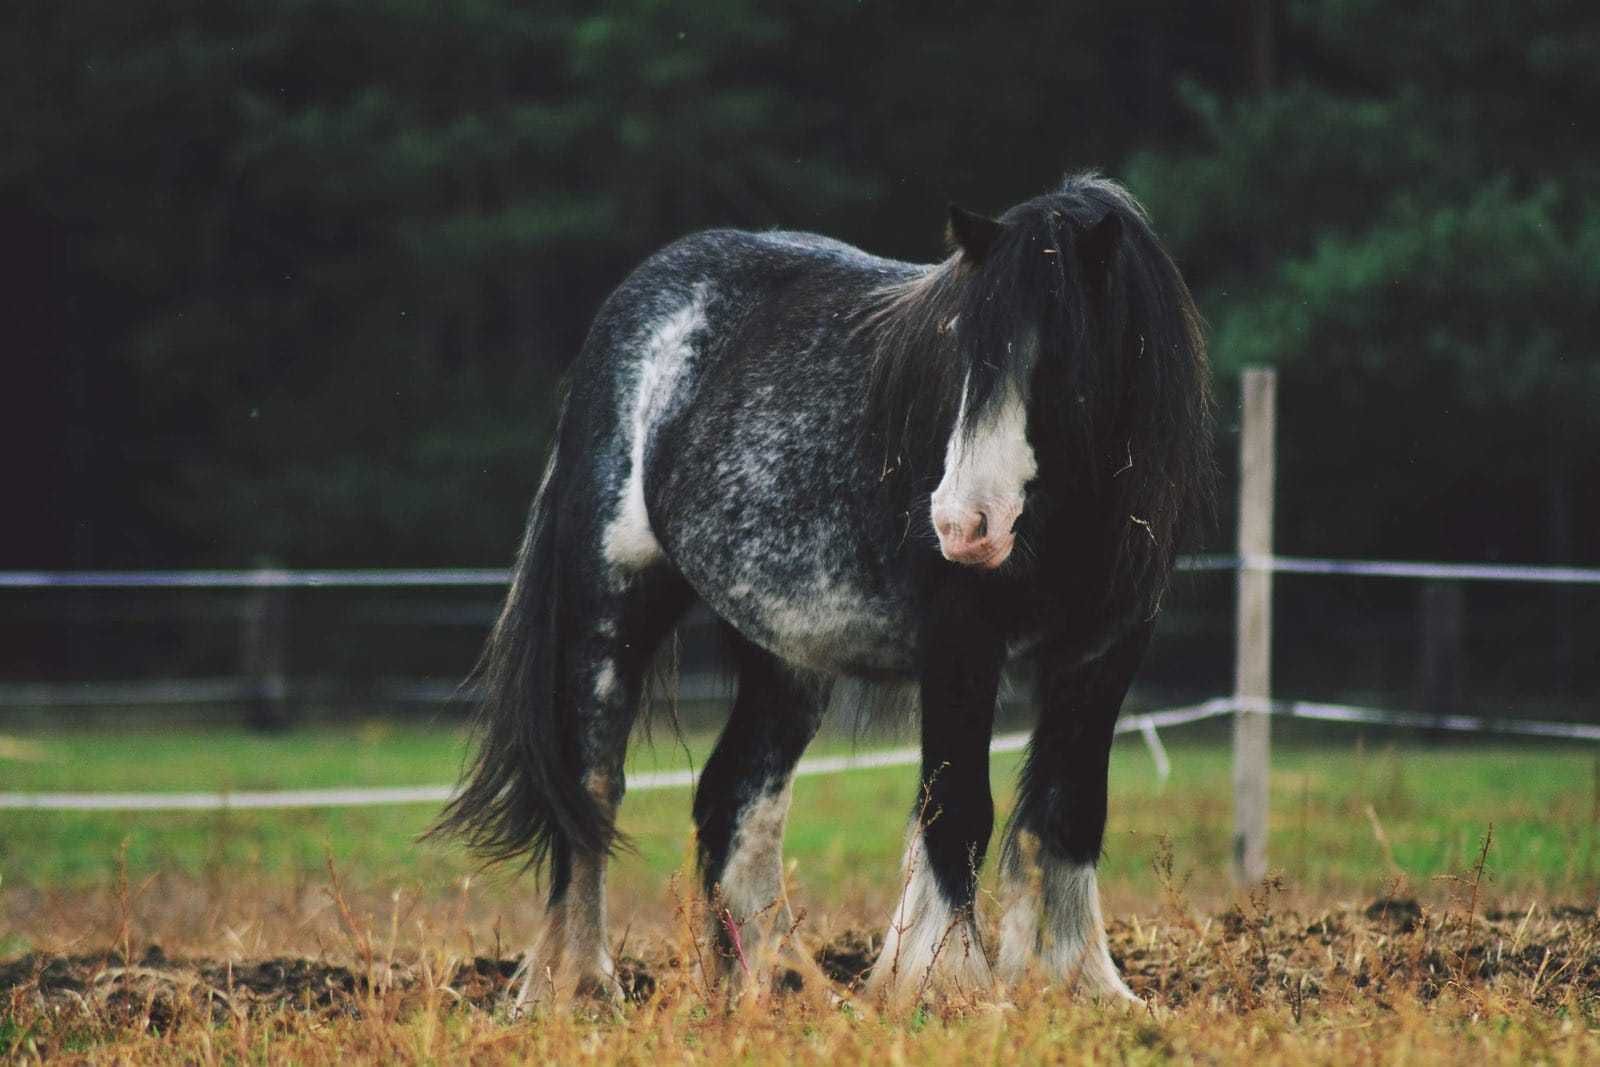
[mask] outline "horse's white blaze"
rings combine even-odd
[[[982,993],[993,986],[993,978],[971,915],[958,915],[945,899],[930,865],[920,829],[913,829],[902,866],[902,893],[884,939],[883,947],[867,984],[869,995],[886,994],[893,1000],[917,995],[923,988]]]
[[[656,322],[643,339],[632,394],[623,396],[622,422],[630,444],[629,469],[615,515],[607,527],[602,541],[606,561],[624,570],[639,570],[662,557],[662,548],[650,525],[644,497],[643,472],[645,450],[649,436],[670,402],[692,353],[691,337],[705,325],[705,285],[697,287],[689,303]]]
[[[1010,899],[1001,923],[998,969],[1004,980],[1015,981],[1025,973],[1035,954],[1047,978],[1090,996],[1139,1001],[1124,982],[1109,954],[1100,905],[1094,864],[1065,862],[1044,856],[1025,860],[1016,870],[1007,870],[1006,894]]]
[[[981,512],[1007,524],[1002,528],[990,530],[991,536],[1004,537],[1024,504],[1024,487],[1038,472],[1036,457],[1027,439],[1027,404],[1014,385],[1007,385],[1005,393],[975,427],[968,427],[967,406],[969,383],[964,383],[961,403],[955,427],[947,443],[944,474],[931,499],[936,530],[944,517],[958,520],[963,513]]]

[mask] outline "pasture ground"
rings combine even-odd
[[[697,974],[699,917],[685,858],[690,841],[686,789],[630,795],[623,820],[638,849],[612,866],[612,933],[643,998],[637,1003],[543,1011],[530,1023],[507,1020],[500,996],[517,953],[536,927],[539,906],[530,882],[505,872],[481,872],[453,846],[414,843],[433,811],[425,807],[212,814],[0,814],[0,1058],[141,1062],[876,1062],[1257,1060],[1264,1062],[1600,1060],[1600,779],[1592,749],[1573,746],[1421,746],[1379,734],[1280,732],[1273,772],[1272,884],[1241,895],[1225,883],[1231,812],[1228,754],[1215,729],[1169,735],[1173,777],[1160,787],[1140,741],[1118,743],[1103,884],[1114,952],[1150,1009],[1140,1014],[1079,1002],[1061,989],[1031,985],[996,998],[931,1002],[908,1012],[881,1011],[848,993],[895,901],[899,849],[916,779],[912,768],[854,772],[798,782],[788,841],[792,900],[806,913],[799,932],[836,984],[731,1008]],[[455,729],[376,725],[268,737],[226,732],[27,734],[0,765],[0,790],[212,789],[449,782],[464,750]],[[706,741],[663,732],[633,757],[636,769],[675,769],[703,756]],[[1004,815],[1015,757],[995,758],[996,791]]]

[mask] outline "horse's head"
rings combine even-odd
[[[926,514],[945,560],[984,570],[998,569],[1012,557],[1020,536],[1040,561],[1049,552],[1095,553],[1107,590],[1152,611],[1178,545],[1207,511],[1212,494],[1208,376],[1200,321],[1184,282],[1137,204],[1124,189],[1094,175],[1081,175],[993,220],[952,207],[948,233],[952,254],[939,265],[882,289],[866,321],[877,345],[868,400],[869,441],[884,447],[883,480],[901,514]]]
[[[966,358],[956,416],[946,447],[942,477],[930,500],[930,518],[945,560],[986,570],[996,569],[1007,561],[1015,545],[1015,525],[1026,505],[1026,487],[1039,471],[1028,431],[1030,376],[1038,345],[1037,334],[1017,337],[1014,322],[1006,322],[1007,336],[986,338],[987,344],[964,346]],[[995,245],[1008,235],[1005,224],[952,206],[948,235],[970,286]],[[959,314],[946,324],[946,330],[970,340],[975,333],[992,331],[994,322],[983,305],[969,310],[964,324]]]

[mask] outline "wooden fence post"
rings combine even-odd
[[[1249,369],[1243,375],[1237,548],[1242,561],[1237,575],[1235,709],[1233,739],[1233,779],[1235,802],[1235,830],[1233,842],[1233,872],[1236,882],[1250,885],[1265,877],[1267,870],[1270,740],[1268,701],[1271,697],[1272,599],[1273,574],[1265,565],[1273,553],[1275,453],[1276,375],[1273,369]]]
[[[288,591],[282,587],[263,584],[248,591],[243,602],[241,633],[241,658],[243,670],[251,685],[246,723],[255,730],[274,731],[288,729],[293,719],[287,686]],[[264,566],[258,569],[265,576],[272,568]]]

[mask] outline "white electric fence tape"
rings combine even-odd
[[[342,788],[216,793],[0,793],[0,809],[44,811],[193,811],[352,807],[445,802],[454,795],[454,788],[446,786]],[[920,748],[910,747],[801,760],[794,775],[803,777],[918,764],[921,759]],[[1155,728],[1183,724],[1226,714],[1232,709],[1232,700],[1218,699],[1194,705],[1127,717],[1116,724],[1118,733],[1140,732],[1148,736]],[[628,792],[688,787],[696,780],[691,770],[632,773],[627,780]],[[995,736],[991,746],[991,753],[1014,753],[1026,748],[1028,733],[1020,732]]]
[[[449,786],[342,788],[214,793],[0,793],[0,810],[67,811],[195,811],[354,807],[445,802],[455,794]],[[1315,702],[1271,701],[1264,708],[1275,716],[1323,721],[1595,741],[1600,741],[1600,725],[1456,716],[1441,717]],[[1156,730],[1231,714],[1240,704],[1229,697],[1122,718],[1115,727],[1119,734],[1140,733],[1149,747],[1159,781],[1165,781],[1171,765]],[[889,750],[805,759],[798,764],[794,775],[803,777],[919,764],[921,751],[913,745]],[[630,792],[689,787],[695,783],[695,773],[689,770],[641,772],[629,776],[627,786]],[[1018,732],[995,736],[991,746],[992,754],[1020,752],[1027,747],[1028,733]]]
[[[0,571],[0,588],[31,589],[68,588],[132,589],[139,588],[299,588],[490,587],[508,584],[511,572],[504,569],[437,568],[433,569],[330,569],[308,570],[266,569],[227,569],[172,571]],[[1193,572],[1251,570],[1269,570],[1273,573],[1565,584],[1600,584],[1600,568],[1398,561],[1366,561],[1278,556],[1241,558],[1224,554],[1181,557],[1177,569]]]

